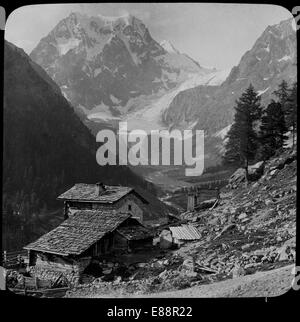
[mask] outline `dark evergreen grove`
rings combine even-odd
[[[290,89],[290,93],[285,104],[285,108],[286,122],[288,128],[291,129],[292,135],[292,145],[294,148],[296,138],[297,128],[297,83],[294,83],[292,88]]]
[[[287,130],[285,123],[285,118],[282,106],[279,102],[272,101],[267,107],[262,117],[260,129],[260,144],[258,154],[258,158],[262,160],[266,160],[273,156],[276,151],[284,146],[284,141],[288,138],[285,134]]]
[[[278,98],[278,101],[283,109],[289,96],[289,88],[288,83],[284,80],[278,85],[278,89],[274,91],[274,95]]]
[[[296,144],[297,121],[297,82],[290,88],[284,79],[278,86],[278,90],[274,91],[274,96],[278,99],[270,102],[265,109],[260,103],[260,98],[251,84],[236,102],[234,121],[227,135],[226,147],[226,151],[223,157],[223,163],[226,165],[233,164],[245,168],[246,180],[248,180],[248,168],[249,164],[259,161],[265,161],[275,154],[279,150],[284,147],[290,131],[292,138],[292,147]]]
[[[278,103],[280,103],[282,109],[284,114],[285,122],[287,128],[292,134],[292,143],[294,147],[295,142],[297,127],[297,85],[296,81],[290,88],[287,83],[284,79],[279,85],[277,90],[273,92],[275,93],[274,94],[278,99]]]

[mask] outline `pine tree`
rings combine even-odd
[[[282,108],[281,104],[272,100],[266,109],[262,117],[260,129],[260,145],[258,154],[260,159],[265,160],[269,159],[278,149],[282,148],[287,137],[285,134],[287,130],[285,123],[285,117]]]
[[[289,88],[288,83],[284,80],[278,85],[278,89],[273,92],[278,99],[278,100],[281,105],[283,110],[285,110],[285,105],[289,96]]]
[[[294,149],[295,140],[297,129],[297,83],[294,83],[286,102],[285,107],[286,120],[287,128],[290,129],[291,127],[293,144],[292,146]]]
[[[249,162],[253,161],[258,147],[258,135],[255,128],[257,126],[257,122],[261,117],[262,112],[260,102],[260,98],[255,91],[251,83],[250,85],[236,102],[235,111],[234,122],[229,131],[227,136],[226,151],[223,160],[225,164],[236,164],[245,168],[246,182],[248,182],[248,168]]]

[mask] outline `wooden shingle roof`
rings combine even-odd
[[[68,200],[91,201],[95,201],[103,203],[112,203],[117,201],[132,191],[133,189],[129,187],[119,186],[105,186],[105,190],[98,195],[97,189],[97,185],[95,184],[78,183],[68,190],[59,196],[57,199]]]
[[[82,253],[108,233],[115,230],[118,226],[131,216],[130,214],[112,211],[92,210],[82,210],[77,212],[70,218],[66,220],[56,228],[42,236],[37,240],[24,247],[25,249],[51,253],[65,256],[70,255],[79,255]]]
[[[118,234],[119,233],[127,239],[130,240],[140,240],[149,238],[153,237],[153,233],[148,229],[144,227],[141,225],[136,225],[134,226],[127,226],[119,227],[117,230]]]

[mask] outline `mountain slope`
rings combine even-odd
[[[210,134],[216,133],[232,123],[234,112],[233,106],[235,101],[249,85],[251,82],[262,99],[262,103],[268,102],[272,96],[272,92],[276,89],[279,83],[284,79],[290,83],[295,82],[297,73],[296,58],[296,35],[293,18],[272,26],[269,26],[257,40],[252,48],[244,54],[237,66],[233,67],[227,79],[219,87],[209,88],[202,86],[180,92],[165,111],[163,115],[163,119],[166,124],[171,124],[178,127],[182,123],[197,119],[198,121],[197,128],[206,130]]]
[[[294,276],[291,272],[291,264],[295,265],[296,255],[296,229],[297,165],[297,153],[296,149],[283,149],[266,162],[260,178],[246,185],[241,181],[234,190],[228,186],[221,189],[219,202],[212,208],[183,212],[180,216],[184,221],[198,230],[201,236],[199,240],[184,243],[174,250],[170,249],[164,254],[164,258],[157,256],[142,260],[144,264],[133,272],[134,277],[128,281],[108,283],[96,278],[86,287],[75,288],[66,296],[73,297],[103,297],[107,296],[122,297],[146,296],[151,297],[193,297],[208,296],[212,297],[245,296],[272,296],[279,295],[290,287]]]
[[[55,200],[58,195],[77,182],[93,183],[98,181],[102,181],[108,184],[120,184],[143,188],[154,191],[153,186],[131,172],[130,168],[119,166],[99,166],[96,162],[96,144],[95,139],[89,131],[82,123],[68,102],[63,96],[58,86],[54,83],[43,69],[35,63],[20,49],[6,41],[5,46],[4,108],[3,175],[3,211],[8,217],[6,218],[9,222],[15,212],[20,214],[27,230],[27,238],[34,239],[34,234],[38,235],[42,233],[41,228],[45,230],[49,229],[50,222],[53,218],[50,214],[57,210],[59,215],[62,214],[62,204]],[[154,200],[158,202],[163,210],[163,205],[154,197],[148,194]],[[36,224],[42,220],[42,224]]]
[[[120,114],[129,100],[141,95],[149,95],[158,91],[171,89],[186,77],[188,73],[205,73],[206,69],[200,67],[198,63],[177,51],[169,52],[153,39],[143,22],[132,15],[127,15],[119,17],[104,17],[99,15],[91,17],[78,13],[72,13],[67,17],[59,22],[55,28],[46,36],[39,43],[29,56],[44,68],[51,77],[60,87],[62,91],[79,113],[87,114],[101,112],[105,107],[114,118]]]

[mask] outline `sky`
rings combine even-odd
[[[142,20],[149,30],[152,36],[156,41],[169,40],[180,52],[185,53],[197,61],[203,66],[224,69],[230,68],[238,64],[243,54],[252,47],[256,40],[260,36],[267,26],[275,24],[292,17],[291,13],[286,9],[277,5],[245,4],[220,4],[186,3],[103,3],[101,4],[65,4],[31,5],[18,8],[10,14],[7,20],[5,32],[5,38],[9,41],[22,48],[29,54],[38,43],[42,37],[46,36],[56,25],[60,21],[72,12],[80,12],[89,15],[119,16],[129,13]]]

